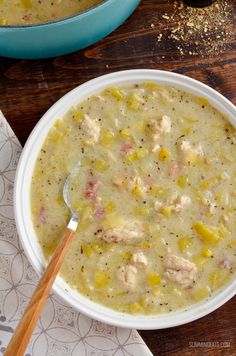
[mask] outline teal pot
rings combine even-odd
[[[40,24],[25,26],[0,26],[0,56],[25,59],[32,59],[47,58],[70,53],[88,46],[96,42],[113,31],[127,19],[137,6],[141,0],[105,0],[100,4],[88,10],[77,15],[54,22],[44,24]]]

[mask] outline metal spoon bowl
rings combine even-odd
[[[70,212],[71,217],[67,227],[71,229],[76,231],[78,225],[80,220],[80,217],[78,212],[75,212],[69,199],[69,192],[71,184],[72,181],[78,172],[81,166],[80,161],[78,161],[73,168],[71,172],[67,177],[63,187],[63,199]]]

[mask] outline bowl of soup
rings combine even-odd
[[[62,189],[67,176],[80,161],[80,168],[71,181],[68,198],[73,208],[80,216],[80,223],[69,252],[53,287],[54,291],[73,307],[91,317],[116,326],[143,329],[158,329],[184,324],[206,315],[222,305],[235,294],[236,243],[235,234],[235,204],[236,184],[235,180],[236,140],[235,130],[236,110],[234,105],[216,91],[197,81],[175,73],[151,70],[131,70],[106,75],[90,81],[71,91],[50,108],[36,126],[24,147],[17,171],[15,187],[15,214],[18,231],[25,251],[36,272],[40,274],[55,250],[70,217],[62,197]]]
[[[0,1],[0,55],[8,57],[28,59],[45,58],[66,54],[86,47],[96,42],[110,33],[123,23],[139,4],[140,0],[136,0],[122,1],[122,6],[120,0],[60,0],[50,1],[44,0],[40,1],[32,0],[15,0],[11,1],[5,0]]]

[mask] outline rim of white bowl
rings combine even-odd
[[[211,88],[204,84],[191,78],[173,72],[161,71],[159,70],[137,69],[111,73],[89,81],[79,86],[68,93],[55,103],[43,116],[31,133],[23,149],[16,172],[14,191],[14,210],[17,229],[25,252],[33,267],[40,277],[45,266],[43,256],[32,224],[30,206],[30,189],[32,173],[37,156],[50,128],[56,120],[64,115],[72,106],[77,104],[87,97],[101,91],[107,86],[152,81],[165,85],[173,86],[200,97],[204,97],[217,109],[229,118],[229,120],[236,128],[236,107],[228,100],[223,96]],[[126,328],[147,329],[162,329],[176,326],[191,322],[204,316],[210,313],[222,305],[235,295],[236,287],[236,278],[234,280],[208,300],[195,304],[184,310],[155,315],[132,315],[118,312],[92,301],[71,289],[60,277],[57,277],[53,287],[53,291],[72,307],[86,315],[103,322],[113,325]]]

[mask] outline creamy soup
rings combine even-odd
[[[32,180],[32,220],[44,255],[47,261],[53,253],[61,237],[70,216],[62,198],[62,189],[66,178],[79,160],[82,166],[72,179],[69,196],[73,208],[80,213],[81,221],[61,271],[61,276],[72,287],[92,300],[119,311],[131,313],[157,313],[175,311],[207,298],[232,279],[235,269],[236,237],[236,167],[236,137],[234,128],[228,123],[226,118],[210,105],[206,99],[197,97],[171,87],[163,87],[154,83],[139,83],[129,86],[111,87],[96,95],[89,97],[57,121],[50,131],[38,156]]]
[[[101,0],[55,0],[51,1],[45,0],[0,0],[0,25],[23,25],[41,23],[49,22],[53,21],[77,14],[78,13],[86,10],[104,1]]]

